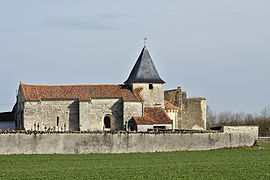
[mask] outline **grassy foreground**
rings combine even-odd
[[[204,151],[193,151],[157,153],[141,153],[119,154],[97,154],[75,155],[0,155],[0,179],[182,179],[270,179],[270,143],[261,143],[263,148],[244,148]]]

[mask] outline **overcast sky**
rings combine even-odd
[[[121,84],[126,80],[143,46],[143,37],[148,37],[147,45],[153,60],[162,79],[166,81],[165,89],[171,89],[180,86],[187,91],[189,97],[206,97],[208,104],[214,111],[252,112],[260,112],[262,108],[270,104],[270,0],[175,0],[163,1],[153,0],[136,1],[116,0],[111,1],[99,0],[22,0],[0,0],[0,60],[1,64],[0,77],[1,86],[0,91],[0,111],[7,111],[11,110],[16,100],[16,92],[20,81],[31,84]]]

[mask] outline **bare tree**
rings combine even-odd
[[[207,109],[206,114],[206,124],[208,129],[211,127],[215,126],[217,122],[216,121],[216,117],[217,119],[216,113],[213,112],[207,104],[206,111]]]
[[[270,118],[270,106],[267,106],[263,108],[261,112],[261,114],[262,118],[266,119]]]
[[[268,107],[263,108],[259,115],[257,114],[251,115],[253,114],[247,113],[242,113],[244,112],[237,113],[227,112],[213,113],[207,106],[207,127],[210,127],[214,125],[219,126],[229,125],[231,126],[250,125],[254,125],[259,126],[259,136],[270,136],[270,106],[266,106]]]

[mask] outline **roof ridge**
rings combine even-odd
[[[123,84],[28,84],[20,82],[21,85],[25,85],[40,86],[82,86],[89,85],[87,86],[98,85],[108,85],[113,86],[111,85],[116,86],[126,86]]]

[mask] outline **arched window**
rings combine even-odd
[[[104,119],[104,124],[105,128],[111,128],[111,118],[109,116],[105,116]]]

